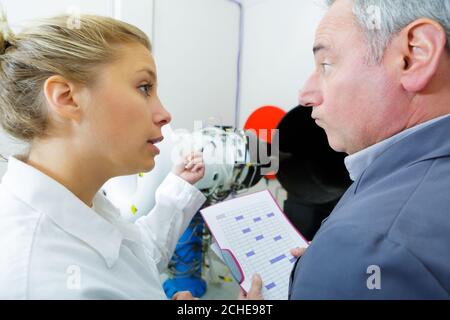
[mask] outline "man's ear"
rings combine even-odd
[[[49,77],[45,82],[44,87],[44,92],[49,108],[53,111],[55,115],[61,119],[68,120],[80,120],[81,111],[74,98],[74,92],[75,88],[74,84],[65,78],[58,75]]]
[[[446,49],[446,34],[442,26],[438,23],[430,19],[423,18],[415,21],[409,25],[401,32],[402,50],[404,61],[404,67],[401,78],[402,85],[408,92],[419,92],[426,88],[433,78],[438,69]]]

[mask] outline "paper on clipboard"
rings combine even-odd
[[[290,273],[296,260],[290,253],[290,249],[298,247],[307,247],[308,243],[292,225],[281,210],[268,190],[226,201],[201,210],[201,214],[217,242],[217,247],[212,249],[221,256],[229,268],[235,279],[245,291],[249,291],[251,284],[251,279],[254,273],[259,273],[263,281],[263,288],[262,293],[264,298],[270,300],[280,300],[287,299]]]

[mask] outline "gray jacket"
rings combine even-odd
[[[450,118],[445,118],[429,126],[416,132],[392,145],[372,163],[348,190],[314,238],[311,245],[302,258],[298,260],[292,273],[289,293],[290,299],[450,299]]]

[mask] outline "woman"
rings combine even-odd
[[[175,167],[156,192],[156,205],[151,213],[132,224],[121,218],[118,210],[98,191],[109,178],[152,170],[159,151],[156,144],[162,140],[161,128],[170,122],[170,115],[163,107],[157,95],[157,74],[149,40],[143,32],[133,26],[110,18],[94,16],[81,16],[79,29],[70,28],[68,16],[59,16],[45,20],[13,36],[3,18],[0,40],[0,121],[4,130],[14,137],[28,142],[30,147],[26,155],[10,157],[7,170],[0,187],[0,299],[165,299],[159,276],[166,268],[179,238],[193,216],[205,201],[204,196],[192,185],[204,176],[204,167],[200,154],[192,155],[183,163]]]

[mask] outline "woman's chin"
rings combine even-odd
[[[146,161],[141,172],[148,172],[153,170],[155,166],[155,161],[153,157],[151,160]]]
[[[120,173],[120,176],[127,175],[132,175],[142,173],[147,173],[153,170],[155,166],[155,161],[154,157],[150,157],[152,158],[147,158],[140,161],[139,162],[133,161],[133,163],[128,163],[127,167],[122,169]]]

